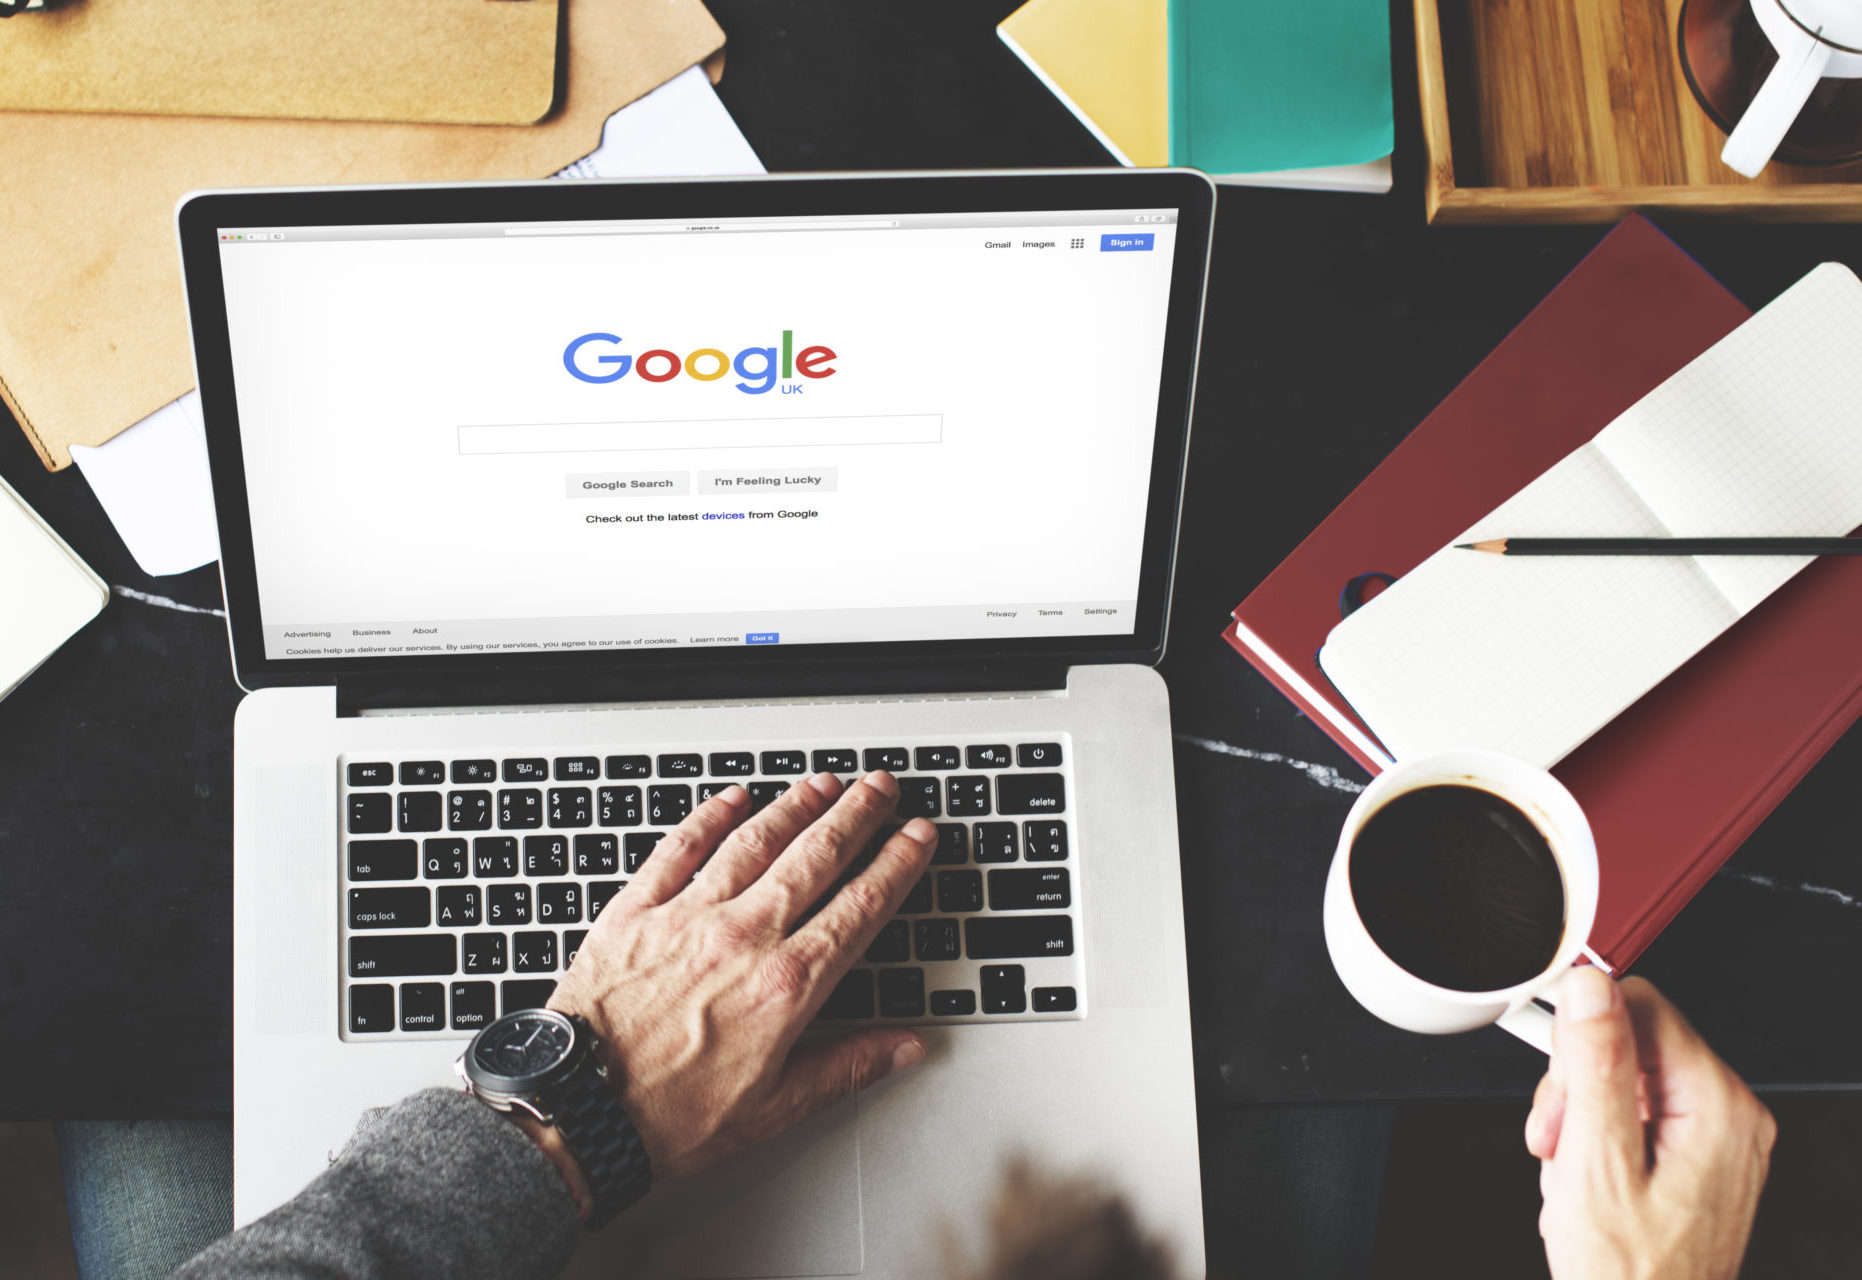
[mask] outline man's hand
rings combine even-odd
[[[1739,1078],[1717,1058],[1671,1004],[1644,980],[1611,981],[1595,969],[1579,968],[1561,981],[1551,1069],[1539,1085],[1526,1126],[1526,1146],[1542,1161],[1540,1226],[1550,1270],[1559,1280],[1732,1280],[1739,1271],[1776,1134],[1776,1121]]]
[[[811,1113],[923,1058],[924,1042],[908,1029],[874,1029],[797,1048],[797,1040],[833,989],[924,873],[937,840],[933,824],[917,817],[885,843],[869,866],[840,882],[898,803],[898,783],[879,771],[846,788],[825,772],[795,786],[752,819],[748,794],[736,785],[709,799],[659,842],[636,876],[603,909],[549,1003],[551,1008],[586,1017],[601,1040],[623,1107],[639,1132],[658,1178],[687,1175],[784,1130]],[[565,1164],[553,1134],[539,1138],[586,1205],[578,1171]]]

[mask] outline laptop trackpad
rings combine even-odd
[[[598,1277],[609,1280],[618,1272],[643,1280],[663,1277],[681,1280],[746,1280],[769,1277],[858,1275],[863,1263],[859,1184],[857,1101],[849,1099],[782,1136],[697,1177],[662,1183],[607,1230],[587,1239],[564,1274],[565,1280]]]

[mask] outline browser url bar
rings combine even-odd
[[[506,227],[503,233],[508,236],[539,236],[692,233],[834,230],[865,229],[897,229],[898,220],[853,220],[853,221],[680,223],[676,224],[582,224],[542,227]]]

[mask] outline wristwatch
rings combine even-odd
[[[650,1162],[635,1126],[619,1105],[598,1051],[599,1042],[586,1020],[550,1009],[527,1009],[505,1015],[481,1029],[454,1065],[468,1092],[500,1112],[524,1111],[543,1124],[556,1127],[580,1165],[593,1197],[585,1223],[593,1231],[645,1196],[653,1184]]]

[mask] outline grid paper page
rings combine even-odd
[[[1333,630],[1320,656],[1323,671],[1398,760],[1452,748],[1487,747],[1545,766],[1552,765],[1734,621],[1738,615],[1691,558],[1507,558],[1450,548],[1441,549]],[[1551,536],[1578,528],[1597,536],[1667,536],[1668,530],[1592,442],[1572,452],[1454,542],[1502,536]]]
[[[1614,421],[1594,441],[1676,536],[1838,536],[1862,526],[1862,281],[1840,263],[1822,265]],[[1699,564],[1743,615],[1809,564],[1810,557],[1702,557]],[[1575,520],[1560,533],[1589,532]]]

